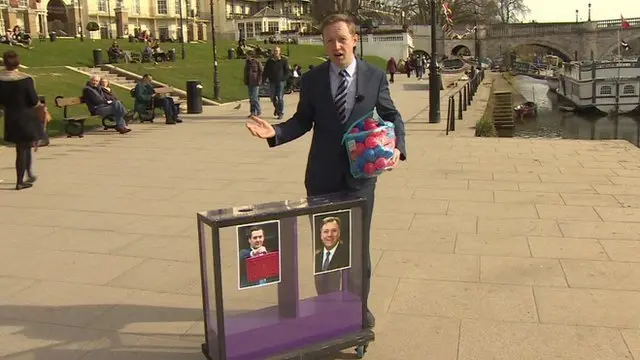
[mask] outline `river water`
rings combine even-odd
[[[538,105],[538,119],[528,119],[524,125],[516,121],[515,137],[536,138],[534,137],[602,140],[613,139],[624,139],[640,147],[640,117],[634,116],[624,116],[610,117],[605,115],[601,116],[588,116],[580,115],[569,112],[563,112],[558,109],[559,105],[557,95],[553,92],[548,91],[546,80],[540,80],[525,76],[516,76],[515,86],[517,91],[529,101],[535,101]]]

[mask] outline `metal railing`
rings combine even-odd
[[[451,132],[455,131],[456,120],[463,120],[463,114],[472,103],[473,98],[476,94],[479,87],[485,77],[485,73],[484,69],[480,69],[472,78],[453,94],[449,96],[447,113],[446,134],[447,136],[451,130]],[[457,96],[457,102],[455,101]]]

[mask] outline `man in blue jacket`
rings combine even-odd
[[[392,160],[393,165],[406,158],[405,129],[401,116],[395,107],[390,95],[388,82],[384,71],[355,58],[354,50],[359,41],[354,21],[351,17],[341,14],[334,14],[327,17],[320,26],[326,51],[330,60],[310,70],[302,77],[300,97],[296,113],[288,120],[275,126],[262,119],[255,117],[246,125],[252,135],[262,139],[266,139],[270,147],[279,146],[300,137],[313,128],[313,136],[306,169],[305,184],[308,196],[322,195],[334,193],[345,193],[361,197],[367,200],[367,210],[364,217],[366,228],[370,229],[374,201],[376,178],[355,179],[351,174],[347,151],[342,142],[343,135],[350,126],[375,108],[381,118],[395,124],[396,146]],[[367,256],[367,280],[364,291],[368,294],[370,283],[371,269],[369,249],[364,249]],[[369,327],[373,327],[375,322],[373,315],[369,312],[367,318]]]

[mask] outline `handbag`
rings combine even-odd
[[[355,122],[348,128],[343,137],[342,142],[346,147],[349,158],[350,172],[354,178],[370,178],[377,177],[385,171],[389,169],[394,165],[392,161],[396,145],[395,126],[392,122],[386,122],[382,120],[376,112],[373,110]]]

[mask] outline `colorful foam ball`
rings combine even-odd
[[[379,140],[379,139],[373,136],[370,136],[366,138],[364,144],[368,149],[372,149],[378,146]]]
[[[355,128],[359,129],[361,131],[365,130],[364,129],[364,122],[360,122],[356,124]]]
[[[388,163],[387,159],[383,158],[377,158],[374,164],[376,169],[379,170],[381,170],[387,167],[387,163]]]
[[[374,163],[373,162],[369,162],[365,164],[364,168],[364,172],[369,175],[371,175],[375,173],[376,171],[376,167]]]
[[[366,147],[364,143],[358,142],[355,147],[354,151],[356,152],[358,156],[362,155],[362,154],[366,149]]]
[[[373,130],[378,128],[377,124],[373,122],[365,122],[364,126],[364,130],[367,131]]]
[[[380,145],[378,145],[374,150],[376,157],[379,158],[384,157],[386,151],[384,147]]]
[[[360,129],[356,128],[358,127],[353,127],[350,131],[351,134],[356,134],[360,132]]]
[[[385,150],[383,156],[386,159],[391,159],[393,157],[394,153],[392,150]]]
[[[364,151],[362,158],[364,158],[366,161],[371,162],[375,161],[376,157],[375,152],[373,149],[368,149]]]

